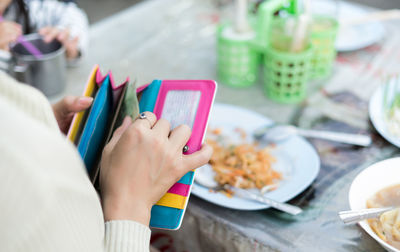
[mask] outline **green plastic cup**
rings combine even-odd
[[[333,18],[328,17],[324,16],[316,16],[313,18],[313,22],[311,34],[311,42],[313,46],[314,54],[312,58],[312,67],[311,78],[315,79],[319,79],[327,77],[331,74],[333,68],[333,64],[336,58],[337,53],[335,47],[335,41],[338,29],[338,22]]]
[[[253,85],[256,81],[258,77],[258,72],[260,59],[260,55],[249,45],[254,38],[253,37],[237,36],[237,37],[229,35],[228,29],[232,29],[232,27],[228,25],[221,25],[218,30],[217,53],[217,72],[219,81],[224,84],[234,87],[247,87]]]
[[[313,56],[313,50],[311,44],[304,52],[294,53],[286,52],[277,50],[269,46],[266,51],[264,63],[264,91],[269,98],[275,101],[283,103],[297,103],[302,101],[306,97],[307,89],[307,83],[309,79],[311,71],[311,60]]]

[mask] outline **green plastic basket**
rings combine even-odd
[[[311,37],[311,41],[313,48],[314,54],[312,60],[312,67],[311,78],[315,79],[319,79],[327,77],[331,74],[334,62],[336,58],[337,53],[335,49],[335,41],[338,29],[338,23],[335,19],[327,17],[321,16],[314,17],[312,32]]]
[[[279,51],[269,47],[266,51],[264,63],[264,88],[266,95],[271,99],[283,103],[297,103],[302,101],[306,97],[307,87],[307,82],[309,79],[311,71],[311,60],[314,53],[311,44],[304,52],[298,53],[291,53]]]
[[[227,85],[235,87],[247,87],[252,85],[257,81],[260,57],[256,51],[249,45],[251,39],[247,40],[234,40],[223,36],[223,31],[231,26],[228,25],[221,25],[218,30],[217,53],[217,72],[220,82]]]

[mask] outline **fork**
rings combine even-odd
[[[224,185],[224,188],[233,191],[237,196],[249,199],[266,204],[274,208],[289,214],[293,215],[297,215],[303,212],[304,211],[300,208],[296,206],[286,203],[277,201],[273,199],[260,195],[254,193],[244,189],[227,185]]]

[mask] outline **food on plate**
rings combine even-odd
[[[386,114],[386,121],[389,132],[393,135],[397,137],[400,137],[400,95],[396,95],[389,109]]]
[[[396,108],[389,111],[387,118],[387,126],[391,134],[397,137],[400,137],[400,109],[398,108]]]
[[[396,209],[383,213],[380,217],[376,219],[372,219],[368,220],[369,224],[373,230],[380,238],[394,247],[400,249],[400,209],[396,208]],[[383,189],[379,191],[367,200],[367,208],[373,208],[389,206],[400,206],[400,183]]]
[[[218,129],[214,129],[209,132],[207,143],[213,147],[214,151],[210,163],[213,169],[216,173],[215,180],[221,185],[229,184],[229,185],[245,189],[256,188],[261,189],[267,186],[270,188],[275,189],[277,184],[282,177],[281,173],[273,169],[272,165],[276,160],[270,153],[270,147],[260,148],[257,143],[248,143],[245,141],[246,137],[245,131],[236,128],[235,132],[240,135],[240,140],[237,144],[227,143],[226,139],[222,134],[222,130]]]

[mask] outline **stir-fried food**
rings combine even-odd
[[[260,189],[270,185],[276,185],[283,175],[273,169],[272,164],[276,161],[269,152],[268,148],[259,149],[256,143],[251,144],[247,143],[225,146],[217,140],[208,138],[207,143],[213,147],[214,151],[210,163],[216,174],[215,180],[221,185],[229,184],[229,185],[246,189],[249,188],[256,188]]]

